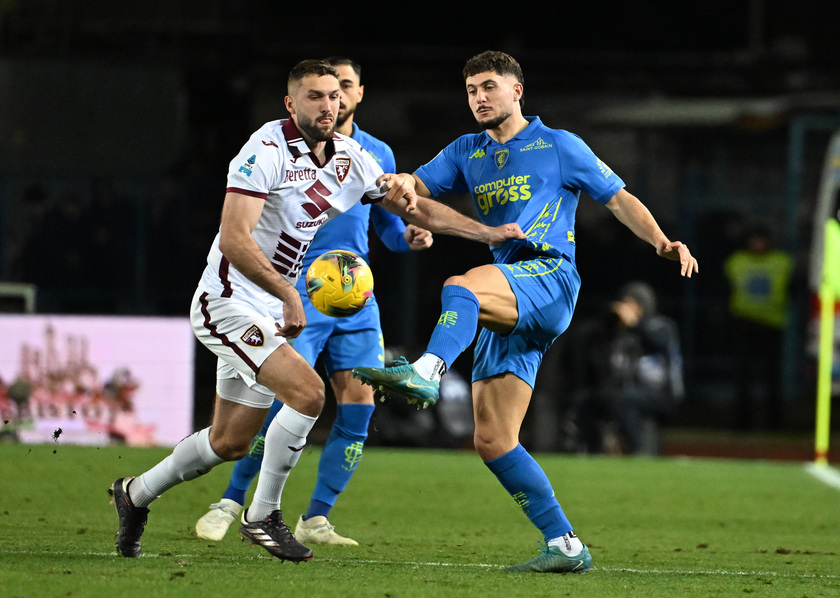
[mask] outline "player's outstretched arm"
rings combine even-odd
[[[509,239],[522,239],[526,237],[517,223],[511,223],[495,227],[489,227],[429,197],[429,191],[418,178],[412,175],[385,175],[379,179],[380,187],[389,189],[382,201],[383,207],[411,223],[434,233],[456,236],[497,246]]]
[[[298,291],[276,272],[251,235],[260,217],[264,203],[261,199],[229,191],[225,197],[222,213],[220,233],[220,250],[232,265],[250,280],[284,302],[284,325],[278,328],[278,335],[290,338],[297,337],[306,325],[306,319]]]
[[[606,204],[616,218],[626,226],[635,234],[655,247],[657,254],[671,260],[680,262],[682,276],[691,277],[693,273],[699,273],[698,261],[691,254],[687,246],[679,241],[670,241],[664,234],[648,209],[642,204],[640,200],[624,189],[620,189]]]
[[[457,236],[470,240],[486,243],[492,246],[498,246],[510,239],[525,239],[525,235],[517,223],[510,223],[494,227],[487,226],[433,199],[417,196],[416,201],[416,209],[404,216],[409,222],[438,234]]]

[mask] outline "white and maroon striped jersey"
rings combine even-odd
[[[335,216],[346,211],[360,201],[367,202],[376,201],[384,195],[376,185],[376,180],[383,172],[380,166],[358,143],[346,136],[335,134],[328,144],[326,164],[319,164],[291,119],[268,122],[254,133],[230,164],[226,190],[265,199],[264,207],[252,237],[278,273],[294,286],[300,275],[303,258],[318,228]],[[220,253],[218,233],[211,247],[199,286],[213,295],[237,298],[265,309],[277,318],[282,318],[282,302],[246,278]]]

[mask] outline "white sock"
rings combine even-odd
[[[167,490],[184,481],[188,481],[207,473],[214,467],[224,461],[213,450],[209,441],[209,427],[184,438],[165,459],[131,482],[129,489],[129,495],[135,506],[145,507]]]
[[[414,366],[420,376],[433,381],[440,380],[446,369],[445,361],[433,353],[423,353],[420,358],[413,363]]]
[[[572,557],[578,555],[583,549],[583,544],[572,531],[562,536],[550,540],[546,543],[549,547],[554,546],[558,547],[567,556]]]
[[[247,511],[247,520],[251,522],[267,518],[272,512],[280,507],[282,492],[287,478],[291,470],[297,462],[306,443],[306,438],[318,418],[303,415],[285,404],[270,424],[265,436],[265,451],[256,489],[253,497],[253,501]]]

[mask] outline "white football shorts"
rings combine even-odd
[[[270,408],[276,394],[271,389],[257,382],[256,378],[263,363],[276,349],[287,342],[285,338],[275,335],[277,320],[268,312],[240,300],[210,295],[199,286],[194,296],[190,310],[192,327],[198,340],[218,357],[217,372],[217,391],[222,398],[255,408]]]

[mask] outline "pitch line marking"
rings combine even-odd
[[[651,574],[662,575],[753,576],[770,576],[783,578],[822,579],[840,579],[840,575],[824,574],[793,574],[768,571],[736,571],[714,570],[702,570],[698,571],[686,570],[640,569],[621,567],[609,567],[593,566],[591,571],[601,571],[613,573]],[[477,563],[414,562],[410,561],[397,561],[354,559],[342,559],[326,558],[322,561],[343,564],[397,565],[413,566],[483,568],[504,568],[508,565]]]
[[[819,465],[814,463],[810,463],[805,466],[806,471],[811,475],[830,487],[840,490],[840,473],[838,470],[826,465]]]
[[[609,567],[593,566],[591,571],[596,572],[643,574],[656,575],[671,575],[728,576],[767,576],[791,579],[840,579],[840,575],[831,574],[783,573],[772,571],[681,570],[671,569],[642,569],[622,567]],[[313,559],[313,562],[323,562],[327,563],[427,567],[481,568],[496,569],[504,568],[508,565],[481,563],[452,563],[436,561],[432,562],[334,558]],[[215,560],[263,560],[270,561],[275,559],[268,555],[217,555],[184,553],[172,554],[143,553],[140,558],[197,558],[208,557]],[[70,557],[87,556],[122,558],[114,552],[101,552],[91,551],[71,552],[20,550],[0,550],[0,554],[31,555],[45,556],[49,555]]]

